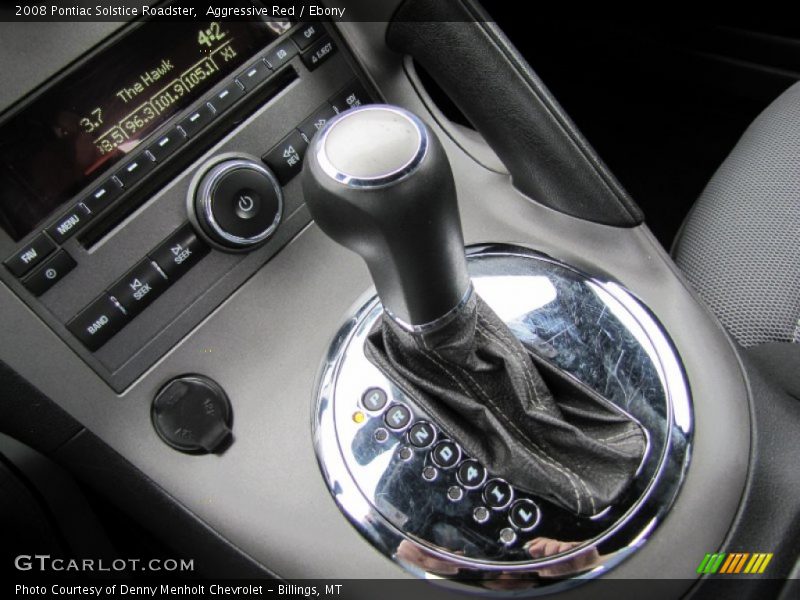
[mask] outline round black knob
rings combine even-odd
[[[314,138],[305,158],[303,185],[306,202],[317,225],[333,239],[361,256],[366,262],[385,310],[403,325],[418,327],[436,322],[464,302],[471,289],[452,173],[446,155],[437,138],[419,118],[404,109],[387,105],[368,105],[344,112],[331,120]]]
[[[213,244],[228,249],[240,250],[251,248],[266,241],[276,230],[282,217],[283,201],[281,187],[272,172],[261,164],[247,158],[233,158],[217,163],[204,174],[195,189],[190,215],[191,220],[197,224],[202,232]]]
[[[198,375],[187,375],[172,380],[159,391],[152,404],[151,417],[155,430],[164,442],[176,450],[194,454],[205,454],[221,450],[229,443],[231,435],[232,409],[229,399],[222,388],[211,379]]]

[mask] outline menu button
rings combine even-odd
[[[87,224],[91,217],[91,213],[87,206],[83,203],[77,203],[73,208],[47,229],[47,233],[58,243],[63,243]]]

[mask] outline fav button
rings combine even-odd
[[[23,285],[36,296],[40,296],[48,290],[59,281],[77,265],[74,260],[64,249],[59,251],[29,275],[23,281]]]
[[[130,317],[139,313],[156,299],[167,287],[167,281],[159,272],[151,260],[145,259],[140,262],[108,290],[109,295],[115,298],[129,314]]]
[[[39,234],[27,245],[4,261],[4,265],[17,277],[21,277],[55,250],[56,247],[50,238],[43,234]]]

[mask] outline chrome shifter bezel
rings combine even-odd
[[[393,474],[401,471],[389,455],[379,462],[386,470],[368,473],[369,465],[354,460],[352,455],[365,447],[356,439],[360,425],[352,420],[358,404],[353,392],[360,377],[363,389],[377,385],[385,387],[389,397],[408,404],[407,395],[367,360],[363,353],[365,338],[383,311],[375,295],[361,303],[333,340],[319,377],[313,426],[315,448],[326,483],[339,507],[359,532],[379,550],[413,574],[425,578],[447,578],[471,586],[497,588],[491,582],[499,578],[515,580],[504,585],[511,592],[534,587],[543,592],[561,589],[563,585],[598,577],[636,551],[649,538],[666,515],[680,489],[690,460],[693,423],[690,391],[679,356],[659,321],[629,292],[613,281],[602,281],[527,248],[516,246],[494,245],[472,249],[467,257],[476,290],[490,290],[492,277],[543,276],[561,280],[577,302],[601,303],[603,310],[610,308],[602,329],[605,333],[638,345],[641,373],[648,372],[645,389],[651,390],[650,396],[628,407],[618,407],[642,422],[648,432],[657,433],[629,494],[619,504],[587,519],[564,514],[544,503],[552,518],[576,521],[576,531],[593,531],[580,528],[591,521],[601,533],[579,542],[560,554],[547,557],[520,559],[522,548],[487,548],[486,556],[468,556],[454,553],[405,529],[401,510],[390,517],[377,506],[387,506],[385,495],[393,492],[387,487],[377,490],[390,468]],[[511,330],[530,346],[534,333],[523,320],[510,323]],[[616,368],[623,362],[623,352],[617,357],[609,355],[588,366],[596,376],[599,366],[617,359]],[[492,263],[505,269],[488,275],[480,269]],[[417,418],[425,419],[425,413],[414,406]],[[464,530],[471,535],[463,539],[474,543],[475,532]],[[524,315],[527,319],[547,303]],[[576,347],[576,357],[587,350]],[[607,367],[605,377],[616,375]],[[374,484],[371,495],[363,490]],[[483,297],[494,309],[492,298]],[[415,466],[423,464],[415,454]],[[569,327],[592,327],[578,323]],[[586,561],[588,554],[597,559]],[[573,343],[580,345],[578,335]]]

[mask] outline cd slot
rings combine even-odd
[[[115,175],[116,180],[124,184],[122,196],[106,207],[100,208],[97,216],[93,217],[89,226],[78,235],[78,241],[89,250],[130,215],[161,187],[172,179],[221,138],[234,128],[253,110],[276,96],[298,78],[298,72],[288,64],[277,73],[271,76],[252,90],[237,80],[232,79],[179,118],[172,121],[141,146],[144,150],[127,162]],[[174,143],[177,147],[173,152],[165,153],[162,149]],[[146,165],[147,172],[137,176],[134,170]]]

